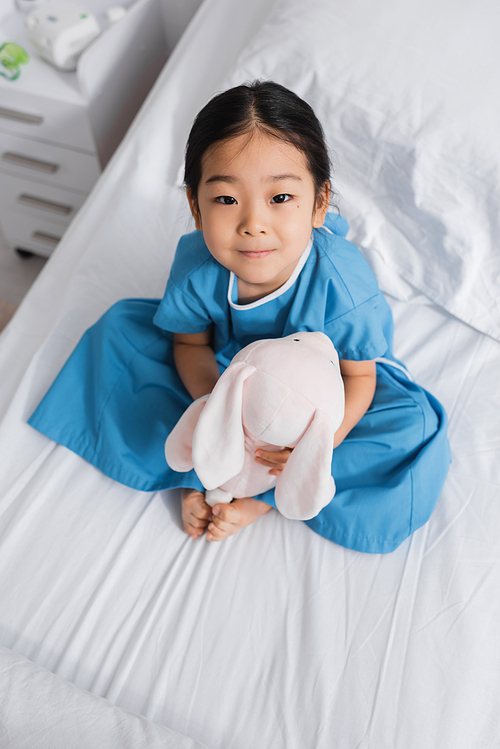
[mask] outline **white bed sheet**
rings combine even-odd
[[[230,749],[326,747],[443,747],[447,749],[497,746],[499,728],[498,685],[499,550],[498,477],[491,456],[498,448],[499,401],[486,396],[497,388],[499,345],[432,307],[393,303],[402,351],[416,376],[429,385],[448,407],[454,464],[432,520],[391,555],[365,555],[345,550],[319,537],[302,524],[286,520],[274,512],[219,546],[189,539],[182,531],[177,493],[140,494],[110,481],[70,452],[41,438],[38,460],[3,498],[1,524],[1,643],[81,688],[210,746]],[[490,429],[476,429],[477,422],[492,424]],[[428,378],[429,362],[436,377]]]
[[[4,647],[4,670],[21,681],[29,660],[55,675],[40,679],[40,693],[56,714],[75,687],[153,722],[152,731],[166,727],[181,734],[172,746],[185,747],[190,741],[227,749],[381,748],[494,749],[500,734],[500,654],[497,632],[500,611],[499,488],[498,472],[500,405],[498,386],[500,344],[429,301],[368,246],[367,251],[394,310],[397,352],[420,382],[441,399],[449,413],[453,463],[444,492],[429,523],[391,555],[364,555],[335,546],[300,524],[272,512],[221,545],[191,540],[182,532],[177,492],[139,493],[115,483],[70,452],[31,430],[24,422],[85,328],[119,297],[161,295],[176,241],[191,225],[178,181],[185,135],[196,110],[238,69],[243,79],[249,49],[264,38],[262,28],[273,7],[261,1],[239,7],[237,19],[232,19],[230,0],[212,0],[203,5],[127,137],[61,245],[0,340],[0,602],[0,642]],[[38,737],[41,719],[26,709],[26,733]],[[92,746],[81,733],[74,746]],[[231,43],[222,47],[220,29]],[[96,722],[109,720],[106,709]]]
[[[158,749],[203,749],[203,745],[157,724],[152,723],[141,716],[124,711],[101,698],[82,690],[8,649],[0,646],[0,746],[18,749],[69,749],[73,747],[87,747],[94,749],[144,749],[154,747]]]

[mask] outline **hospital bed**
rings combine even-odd
[[[496,79],[500,61],[496,36],[500,6],[486,0],[473,4],[458,0],[352,0],[274,0],[204,0],[119,149],[0,340],[0,747],[34,747],[266,749],[494,749],[500,741],[500,403],[499,102]],[[453,465],[431,520],[390,555],[368,555],[341,548],[273,511],[220,545],[192,540],[182,532],[178,492],[140,493],[112,481],[75,455],[30,428],[25,422],[86,328],[120,297],[161,297],[178,238],[192,227],[182,185],[183,148],[194,115],[215,92],[254,78],[274,79],[306,98],[318,113],[335,156],[337,204],[351,225],[349,238],[361,247],[392,307],[396,327],[395,350],[417,380],[446,405]]]

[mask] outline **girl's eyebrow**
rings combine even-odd
[[[283,174],[275,175],[267,177],[264,181],[269,183],[273,183],[281,181],[288,180],[302,181],[302,178],[298,175],[291,173],[285,173]],[[228,175],[214,175],[205,181],[206,185],[207,184],[218,182],[222,182],[232,184],[238,183],[240,181],[238,179],[232,176]]]
[[[216,182],[223,182],[231,184],[237,183],[238,181],[236,178],[228,175],[214,175],[205,181],[205,184],[208,184]]]
[[[289,180],[302,181],[302,178],[298,175],[291,173],[278,174],[280,175],[271,176],[265,180],[268,182],[277,182],[285,180]]]

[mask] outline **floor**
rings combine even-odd
[[[38,274],[46,262],[45,258],[34,256],[24,259],[19,257],[6,243],[0,229],[0,330],[2,330],[8,322]]]

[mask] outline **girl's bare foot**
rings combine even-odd
[[[242,528],[250,524],[263,514],[267,513],[272,507],[266,503],[258,500],[252,497],[244,497],[246,498],[234,499],[230,504],[217,504],[211,510],[212,516],[211,521],[208,526],[207,537],[207,541],[220,541],[233,534]]]
[[[195,539],[202,535],[210,520],[212,513],[212,508],[206,504],[204,493],[194,489],[186,488],[182,488],[181,492],[182,504],[182,518],[185,532]]]

